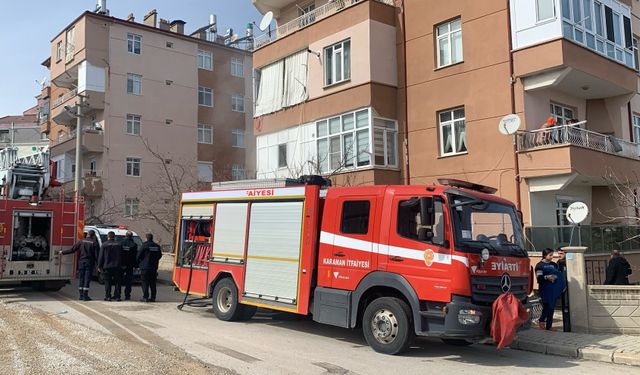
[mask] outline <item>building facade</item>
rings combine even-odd
[[[568,243],[570,232],[564,213],[571,202],[584,201],[592,210],[584,223],[590,230],[577,237],[609,251],[615,240],[603,245],[605,237],[625,238],[624,227],[602,225],[635,214],[611,193],[615,186],[636,178],[634,172],[640,168],[640,100],[638,96],[637,38],[639,3],[631,0],[465,0],[449,2],[414,0],[382,1],[318,1],[252,0],[258,10],[275,14],[276,29],[255,39],[254,66],[259,75],[254,124],[257,146],[257,176],[270,177],[299,173],[300,168],[290,168],[290,164],[309,164],[307,160],[316,160],[317,171],[337,177],[335,182],[432,184],[442,177],[458,178],[498,188],[497,194],[517,203],[535,246],[553,247]],[[522,122],[516,135],[504,135],[498,130],[501,117],[515,112]],[[368,143],[358,136],[358,126],[351,127],[351,116],[365,118],[365,109],[368,121]],[[298,78],[295,65],[287,63],[303,52],[308,71],[304,81]],[[290,75],[307,89],[291,103]],[[275,99],[262,94],[263,86],[282,88],[282,92],[268,90]],[[274,76],[278,85],[264,82]]]
[[[38,122],[38,117],[37,106],[24,111],[21,115],[12,115],[0,117],[0,149],[13,147],[18,149],[18,156],[26,155],[35,152],[41,147],[49,145],[48,138],[42,136]]]
[[[152,10],[138,23],[131,13],[126,20],[90,12],[83,13],[51,40],[51,57],[44,63],[50,70],[51,84],[41,95],[41,101],[50,103],[46,120],[42,121],[41,129],[50,138],[52,158],[57,167],[57,178],[68,192],[72,192],[75,167],[76,104],[83,102],[81,111],[83,192],[86,200],[87,222],[124,224],[141,233],[151,231],[164,243],[171,243],[173,234],[168,229],[174,225],[177,213],[174,208],[180,191],[202,188],[212,181],[246,178],[254,173],[252,148],[251,135],[247,130],[252,128],[250,78],[251,57],[249,52],[227,46],[209,32],[184,33],[184,21],[159,19],[156,11]]]

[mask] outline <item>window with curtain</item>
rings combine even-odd
[[[455,109],[449,110],[439,112],[439,116],[440,150],[441,156],[449,156],[468,152],[467,151],[466,130],[465,115],[464,108],[459,108]]]
[[[308,97],[307,89],[308,75],[308,52],[304,50],[291,55],[282,60],[278,61],[263,68],[259,72],[260,79],[257,84],[258,90],[255,106],[254,117],[278,111],[278,110],[304,102]]]

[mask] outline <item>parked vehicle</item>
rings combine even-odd
[[[90,230],[94,230],[100,247],[101,247],[103,242],[107,241],[107,236],[108,232],[113,231],[116,236],[116,241],[123,241],[128,230],[126,226],[109,224],[99,224],[97,225],[85,226],[84,231],[85,235]],[[102,284],[104,283],[104,279],[102,273],[98,272],[97,267],[94,271],[94,277]],[[133,240],[139,248],[142,246],[142,241],[138,234],[133,232]],[[135,269],[133,273],[133,282],[140,282],[140,269]]]
[[[397,355],[406,349],[416,335],[438,337],[451,344],[466,345],[488,337],[492,302],[502,293],[511,292],[527,307],[532,284],[531,269],[518,212],[511,202],[493,195],[495,189],[458,180],[442,180],[440,185],[325,187],[327,180],[311,175],[298,181],[285,181],[277,185],[257,187],[258,182],[234,183],[210,191],[182,193],[173,282],[180,290],[211,297],[215,315],[222,320],[231,321],[251,318],[258,307],[311,316],[318,322],[346,328],[361,327],[367,342],[375,351]]]

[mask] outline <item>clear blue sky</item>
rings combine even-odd
[[[0,5],[0,15],[2,15],[2,27],[0,31],[0,50],[4,52],[0,57],[0,116],[19,114],[36,104],[35,96],[39,94],[39,87],[35,81],[48,74],[48,70],[39,64],[50,55],[50,40],[60,31],[84,11],[95,9],[96,0],[1,0]],[[151,9],[157,9],[159,17],[171,20],[180,19],[186,22],[185,33],[189,33],[208,23],[210,13],[216,14],[219,33],[223,33],[230,26],[236,34],[243,35],[247,23],[253,21],[259,23],[261,16],[248,0],[107,0],[107,7],[110,11],[110,15],[119,18],[126,18],[129,13],[133,12],[137,22],[142,22],[144,16]],[[261,33],[254,27],[256,34]]]

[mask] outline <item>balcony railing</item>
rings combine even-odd
[[[582,225],[580,226],[541,226],[525,227],[525,233],[527,238],[526,245],[528,251],[543,251],[541,250],[548,247],[553,249],[563,246],[584,246],[588,247],[587,253],[592,254],[605,254],[610,252],[615,249],[622,251],[640,251],[640,226],[624,225]]]
[[[53,102],[52,109],[57,107],[61,105],[68,100],[76,96],[77,94],[77,88],[74,89],[66,93],[62,96],[58,98]]]
[[[277,27],[275,31],[260,35],[254,38],[254,50],[288,35],[298,30],[306,27],[332,15],[344,9],[365,1],[367,0],[334,0],[309,12],[305,13],[299,17],[292,20]],[[395,6],[395,0],[370,0],[386,4],[391,6]]]
[[[65,142],[72,139],[75,139],[76,135],[76,130],[74,129],[67,134],[63,133],[55,139],[51,141],[53,147]],[[102,129],[94,126],[90,127],[83,127],[83,140],[86,134],[97,134],[102,135]]]
[[[518,151],[528,151],[562,145],[571,145],[620,156],[640,160],[640,145],[611,136],[580,128],[579,124],[583,124],[586,122],[582,122],[578,124],[558,126],[549,128],[531,131],[522,131],[517,133],[517,143]]]

